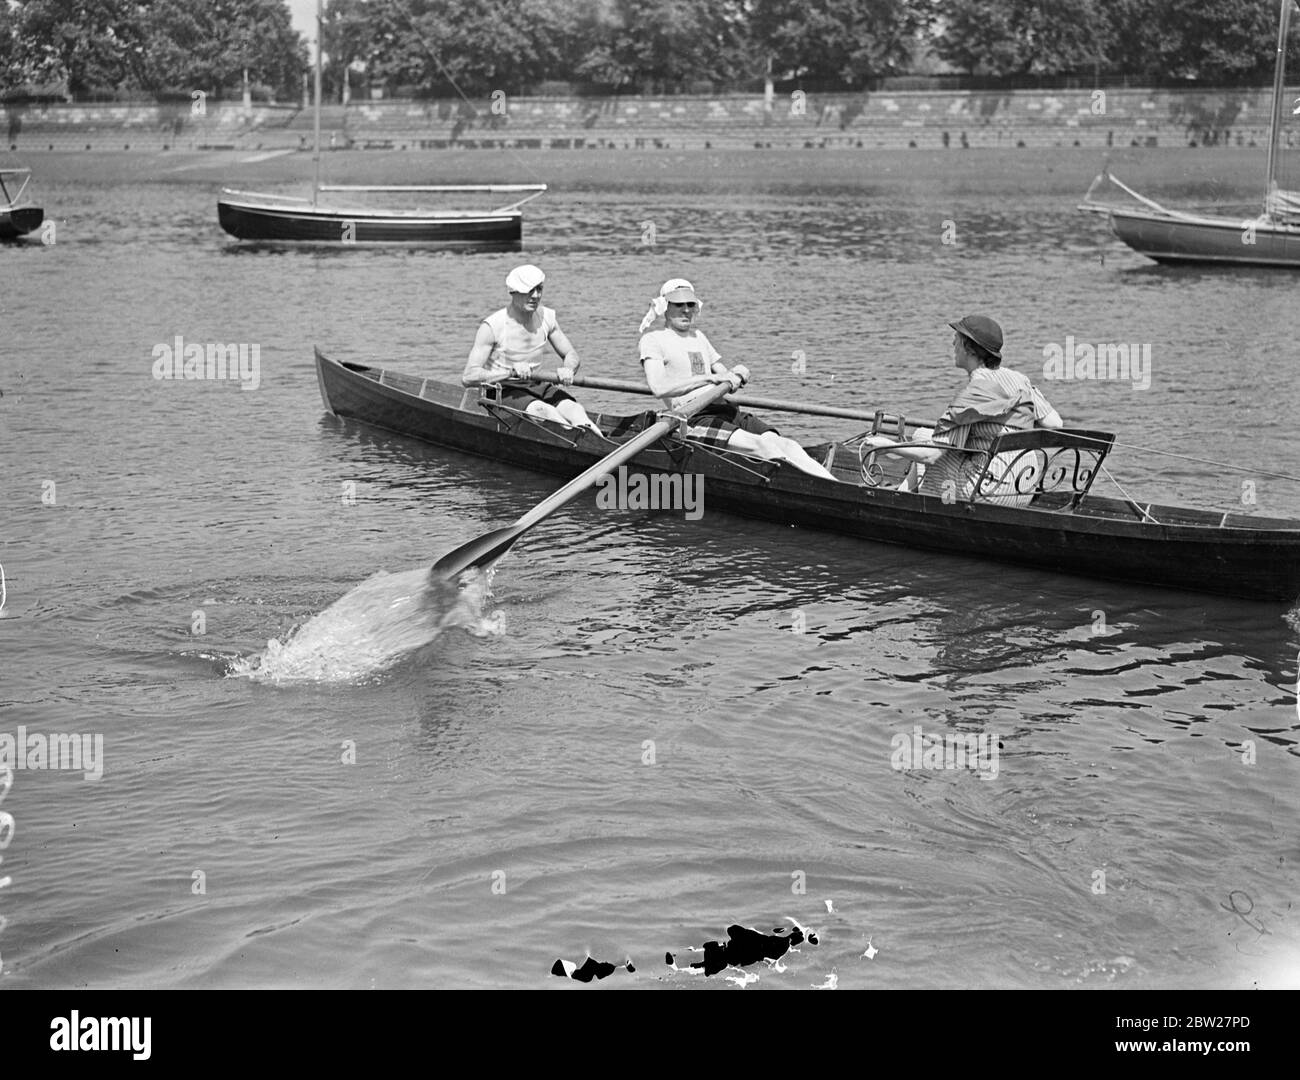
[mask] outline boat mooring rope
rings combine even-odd
[[[1145,509],[1135,500],[1128,493],[1105,467],[1103,462],[1100,466],[1101,470],[1120,492],[1127,503],[1141,515],[1143,519],[1157,525],[1162,524],[1149,513],[1149,504]]]
[[[1235,471],[1249,473],[1253,475],[1286,479],[1300,483],[1300,477],[1288,474],[1255,468],[1236,466],[1225,462],[1147,447],[1114,440],[1112,446],[1138,450],[1143,452],[1172,457],[1203,464],[1211,465]],[[1093,439],[1086,436],[1079,436],[1085,440],[1104,444],[1105,440]]]

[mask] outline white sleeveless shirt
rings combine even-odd
[[[493,347],[486,368],[494,374],[518,362],[535,363],[545,360],[549,354],[549,336],[559,328],[555,310],[540,305],[530,318],[531,329],[510,316],[508,307],[497,310],[482,320],[493,332]]]

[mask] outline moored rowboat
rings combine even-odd
[[[45,217],[42,208],[24,200],[23,196],[30,180],[30,169],[0,169],[0,239],[16,239],[32,232],[41,226]],[[21,177],[21,182],[16,191],[11,193],[10,185]]]
[[[870,448],[850,440],[809,450],[828,459],[840,483],[812,477],[780,462],[763,461],[671,436],[633,458],[628,469],[645,474],[698,473],[704,478],[709,508],[774,522],[826,530],[873,541],[980,556],[1069,573],[1243,597],[1293,600],[1300,595],[1300,521],[1138,503],[1089,494],[1090,486],[1114,439],[1105,432],[1034,430],[1003,435],[988,454],[1007,463],[1007,480],[1030,505],[1000,505],[990,499],[992,472],[987,468],[972,497],[952,500],[898,491],[883,483]],[[654,421],[654,413],[596,416],[605,438],[530,418],[473,389],[367,365],[334,361],[316,350],[317,377],[325,406],[332,414],[452,449],[567,478],[574,477]]]
[[[522,235],[522,212],[512,207],[482,212],[466,211],[426,211],[314,205],[309,200],[223,189],[217,204],[220,227],[240,240],[285,241],[350,245],[384,243],[474,247],[484,249],[513,250],[519,247]]]

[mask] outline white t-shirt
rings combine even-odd
[[[640,342],[640,355],[643,365],[648,358],[662,361],[669,386],[676,386],[694,379],[712,374],[713,365],[722,359],[720,355],[701,331],[680,334],[669,327],[644,334]],[[663,398],[668,408],[677,408],[701,391],[693,391],[673,399]]]

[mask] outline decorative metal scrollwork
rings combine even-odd
[[[1001,495],[1031,495],[1040,490],[1040,478],[1043,472],[1043,454],[1039,449],[1025,449],[1006,460],[1007,454],[998,454],[986,465],[980,480],[980,496],[985,498]]]
[[[995,455],[983,469],[980,476],[978,498],[993,498],[1014,495],[1030,496],[1064,489],[1077,496],[1087,493],[1103,454],[1086,448],[1072,447],[1047,448],[1025,448],[1011,456],[1009,452]]]
[[[861,473],[864,485],[873,488],[879,486],[884,477],[884,471],[882,466],[875,461],[878,450],[870,447],[868,443],[864,442],[859,446]]]

